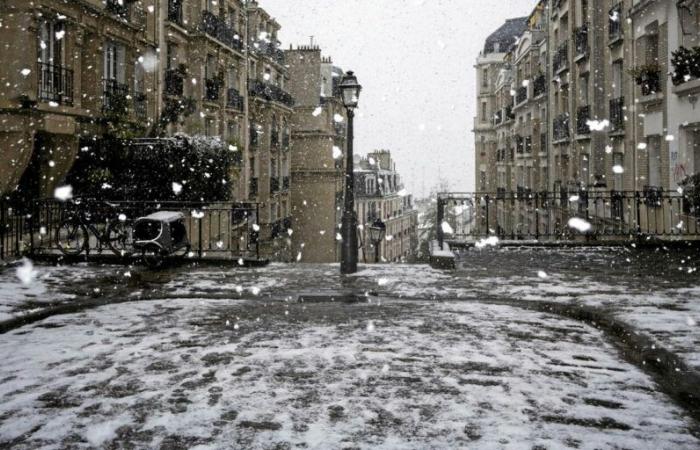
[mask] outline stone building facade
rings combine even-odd
[[[369,227],[378,219],[385,223],[386,229],[386,237],[379,245],[379,262],[405,262],[412,261],[418,251],[418,211],[414,208],[412,196],[407,194],[389,150],[377,150],[359,159],[355,165],[355,208],[360,229],[360,261],[371,263],[375,261],[375,247],[369,236]]]
[[[65,179],[81,149],[88,148],[105,129],[105,120],[121,98],[127,100],[128,120],[141,127],[140,137],[165,137],[180,133],[218,137],[241,153],[242,166],[232,187],[233,200],[259,203],[259,233],[264,255],[289,260],[291,244],[288,231],[291,227],[290,170],[291,127],[294,99],[286,90],[288,78],[285,56],[277,37],[280,26],[256,1],[226,0],[79,0],[68,2],[53,0],[0,0],[0,82],[0,194],[6,196],[20,188],[27,198],[51,197],[55,187]]]
[[[700,134],[700,110],[696,106],[700,85],[692,64],[700,64],[700,44],[700,1],[654,0],[542,0],[536,3],[523,31],[513,36],[516,43],[495,58],[494,70],[485,70],[485,51],[477,59],[477,77],[486,94],[492,95],[494,106],[479,95],[475,132],[476,190],[489,192],[498,198],[513,192],[516,198],[531,198],[538,192],[541,199],[587,198],[593,193],[611,195],[634,191],[651,198],[661,192],[674,192],[700,170]],[[520,219],[516,211],[499,211],[498,226],[512,229]],[[673,56],[684,49],[690,50],[681,58]],[[488,147],[489,137],[495,140],[496,146]]]
[[[292,123],[292,214],[294,218],[293,248],[296,255],[300,255],[300,261],[318,263],[338,262],[340,258],[340,242],[336,239],[341,223],[345,174],[346,128],[347,117],[338,89],[344,71],[333,64],[331,58],[323,57],[319,48],[314,46],[301,46],[286,53],[290,77],[289,89],[296,101]]]

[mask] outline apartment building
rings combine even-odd
[[[506,63],[506,56],[524,30],[527,18],[509,19],[503,26],[502,26],[487,38],[483,50],[477,59],[475,67],[477,72],[477,101],[478,113],[474,120],[473,131],[475,135],[476,175],[476,190],[484,192],[495,191],[496,187],[496,172],[495,168],[502,148],[498,146],[498,139],[505,139],[504,133],[498,134],[497,129],[510,119],[510,110],[506,111],[510,104],[507,99],[499,97],[497,93],[497,82]]]
[[[412,196],[407,193],[397,171],[389,150],[377,150],[358,160],[355,165],[355,209],[360,230],[359,238],[361,247],[360,260],[367,263],[375,262],[376,249],[369,236],[369,227],[378,219],[385,223],[386,229],[385,239],[379,244],[379,262],[402,262],[411,261],[416,255],[418,248],[418,211],[414,208]]]
[[[4,164],[0,165],[0,193],[20,192],[25,199],[51,197],[54,187],[65,180],[80,152],[104,145],[100,140],[115,115],[130,122],[130,137],[166,137],[178,134],[217,136],[241,154],[237,178],[231,186],[233,200],[259,203],[259,234],[263,255],[289,259],[291,219],[290,182],[291,124],[294,100],[285,90],[288,79],[284,53],[277,38],[280,26],[256,1],[228,0],[82,0],[71,2],[48,0],[35,1],[3,0],[0,4],[0,28],[4,45],[0,45],[0,75],[1,145]]]
[[[101,133],[106,118],[119,112],[132,122],[144,123],[156,116],[158,73],[147,71],[141,61],[156,52],[159,28],[150,9],[156,6],[155,0],[128,3],[118,0],[87,0],[68,2],[49,0],[3,0],[0,4],[0,62],[0,159],[0,194],[13,192],[25,199],[51,196],[54,188],[68,173],[81,147],[81,141]]]
[[[651,200],[644,203],[653,206],[660,191],[674,192],[700,171],[700,163],[695,162],[699,147],[697,97],[700,90],[699,1],[605,0],[597,3],[587,0],[542,0],[536,4],[524,30],[516,36],[518,43],[499,56],[502,63],[496,72],[483,71],[483,53],[477,59],[477,74],[480,86],[493,86],[493,125],[487,123],[474,130],[477,171],[477,191],[484,187],[498,198],[512,192],[519,198],[534,198],[533,192],[554,194],[562,205],[568,198],[578,198],[583,205],[592,193],[609,193],[613,199],[624,191],[638,191]],[[522,218],[518,213],[501,207],[497,227],[513,229]],[[493,155],[484,149],[485,135],[495,132],[496,147]],[[491,106],[479,96],[477,122]],[[612,217],[622,213],[611,211],[609,203],[605,213]]]
[[[292,226],[290,193],[291,139],[291,124],[295,101],[286,89],[289,80],[285,54],[278,39],[280,25],[255,1],[249,1],[247,6],[248,20],[248,58],[248,131],[249,139],[248,152],[249,200],[260,203],[260,214],[258,221],[261,227],[261,239],[264,244],[263,253],[282,260],[291,260],[291,240]]]
[[[338,87],[343,75],[343,70],[333,64],[330,58],[322,56],[320,48],[314,46],[300,46],[295,49],[285,51],[290,79],[288,87],[296,102],[291,126],[292,130],[292,215],[294,219],[293,247],[296,255],[301,255],[300,261],[318,263],[338,262],[340,258],[340,242],[337,238],[341,224],[345,175],[346,127],[347,118]]]

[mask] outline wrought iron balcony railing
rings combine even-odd
[[[576,131],[578,135],[587,135],[591,133],[589,124],[590,118],[590,111],[591,109],[589,105],[579,107],[577,112]]]
[[[202,11],[202,18],[200,28],[201,31],[215,39],[221,42],[227,46],[240,51],[243,47],[243,43],[240,36],[235,29],[218,16],[208,11]]]
[[[126,113],[128,108],[129,86],[114,79],[103,79],[103,112],[120,113]]]
[[[527,88],[526,86],[522,86],[517,89],[516,94],[516,99],[515,104],[520,104],[526,101],[527,99]]]
[[[45,63],[38,63],[37,72],[38,70],[38,96],[39,100],[71,105],[73,104],[73,70],[57,65],[53,65]]]
[[[267,101],[273,101],[289,107],[293,107],[295,103],[294,98],[288,93],[279,87],[263,81],[254,79],[250,79],[249,82],[249,92],[251,96],[261,98]]]

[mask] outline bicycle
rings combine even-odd
[[[76,209],[69,217],[61,221],[56,232],[56,242],[59,249],[64,255],[75,256],[87,251],[90,241],[90,232],[97,239],[98,247],[98,253],[101,253],[105,244],[115,255],[123,257],[133,254],[133,235],[132,230],[123,214],[116,216],[116,205],[106,202],[100,204],[106,208],[111,219],[106,219],[106,224],[101,231],[98,225],[99,215],[91,212],[88,205],[80,207],[80,202],[74,202]],[[92,216],[98,216],[98,220],[94,220]]]

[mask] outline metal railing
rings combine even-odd
[[[516,94],[516,99],[515,104],[520,104],[526,101],[527,99],[527,87],[525,86],[521,86],[517,89]]]
[[[537,97],[546,93],[546,78],[544,74],[540,74],[542,75],[537,76],[534,81],[533,93],[534,97]]]
[[[680,194],[675,191],[667,192],[655,187],[647,187],[641,191],[619,191],[569,190],[565,188],[557,192],[537,192],[520,185],[516,191],[507,191],[501,188],[492,193],[443,193],[438,196],[437,207],[437,235],[440,242],[467,243],[494,235],[505,240],[592,241],[670,241],[700,240],[700,203],[693,193]]]
[[[129,86],[114,79],[103,79],[103,112],[125,112],[128,107]]]
[[[278,86],[256,79],[251,79],[249,82],[249,92],[251,96],[260,98],[269,101],[277,102],[289,107],[293,107],[295,103],[294,98],[287,92]]]
[[[37,65],[38,77],[38,96],[39,100],[57,102],[55,103],[73,105],[73,78],[74,74],[72,70],[62,66],[39,62]]]
[[[243,43],[240,36],[236,30],[217,15],[205,10],[206,11],[202,11],[202,16],[200,30],[206,34],[219,41],[227,46],[237,50],[243,50]]]
[[[12,208],[6,203],[0,202],[0,259],[12,259],[27,255],[61,255],[57,240],[57,234],[60,223],[78,210],[92,218],[92,223],[99,227],[106,226],[107,221],[124,216],[128,225],[137,218],[159,211],[177,211],[183,213],[188,237],[191,247],[190,258],[224,257],[236,260],[240,257],[259,257],[258,238],[253,226],[258,223],[259,211],[257,203],[245,202],[175,202],[159,201],[137,202],[122,201],[110,202],[109,209],[105,209],[104,202],[82,200],[78,204],[50,199],[33,202],[21,212]],[[96,239],[88,239],[86,258],[99,253],[100,245]],[[102,244],[102,251],[108,253]]]

